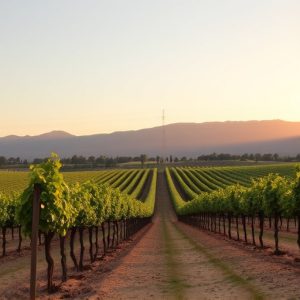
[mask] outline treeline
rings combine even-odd
[[[28,165],[28,161],[26,160],[21,160],[20,157],[15,157],[17,158],[13,157],[7,158],[3,156],[0,156],[0,166],[17,165]]]
[[[101,155],[97,157],[93,156],[86,157],[81,155],[74,155],[68,158],[62,158],[61,161],[64,166],[71,165],[85,166],[94,167],[100,167],[98,166],[107,167],[113,167],[123,163],[139,162],[143,163],[150,162],[155,162],[160,161],[160,156],[154,157],[150,157],[148,158],[146,154],[142,154],[139,156],[122,156],[112,157]],[[36,158],[30,161],[26,160],[22,160],[18,157],[14,158],[14,157],[7,158],[3,156],[0,156],[0,167],[13,166],[26,166],[26,167],[30,164],[39,164],[47,161],[47,158]]]
[[[137,162],[141,162],[143,159],[143,155],[131,157],[132,156],[122,156],[112,157],[102,156],[102,155],[98,157],[92,156],[87,157],[74,155],[70,158],[64,158],[61,160],[63,164],[86,164],[110,166],[114,166],[118,164],[124,163]],[[149,158],[148,161],[155,161],[155,158]]]
[[[300,162],[300,153],[295,156],[281,156],[276,153],[267,153],[263,154],[257,153],[245,153],[241,155],[234,155],[227,153],[212,153],[210,154],[200,155],[196,158],[184,156],[180,157],[170,155],[163,158],[158,155],[155,157],[148,157],[145,153],[138,156],[121,156],[113,157],[101,155],[97,157],[95,156],[90,156],[86,157],[81,155],[74,155],[68,158],[62,158],[61,161],[65,167],[68,166],[74,166],[94,168],[99,167],[114,167],[120,164],[129,163],[140,162],[144,164],[148,162],[157,163],[157,164],[166,162],[167,163],[207,161],[263,161],[294,162]],[[7,158],[3,156],[0,156],[0,167],[9,167],[11,166],[26,167],[30,164],[39,164],[46,161],[48,158],[36,158],[31,161],[19,159],[21,157],[13,157]]]
[[[255,161],[274,161],[291,162],[296,161],[294,162],[299,162],[300,160],[300,153],[295,156],[280,156],[279,154],[275,153],[268,153],[262,154],[258,153],[252,154],[254,153],[247,153],[240,155],[232,155],[227,153],[223,153],[217,154],[218,153],[213,153],[211,154],[198,156],[197,159],[199,161],[216,161],[233,160],[248,161],[246,160]]]

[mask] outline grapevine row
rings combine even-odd
[[[281,218],[285,218],[289,221],[292,217],[298,220],[298,238],[297,242],[300,249],[300,172],[295,173],[294,177],[287,177],[277,174],[271,174],[251,180],[250,185],[244,186],[237,184],[227,186],[208,193],[201,193],[193,199],[189,201],[184,201],[178,192],[174,183],[169,169],[167,167],[166,175],[170,193],[177,214],[181,220],[186,222],[214,232],[222,233],[232,239],[232,226],[235,223],[237,240],[240,240],[240,223],[243,230],[244,240],[247,244],[248,240],[246,225],[246,218],[251,220],[251,229],[252,243],[256,245],[254,230],[254,223],[257,218],[259,221],[259,245],[264,248],[263,234],[264,236],[264,225],[266,218],[273,221],[274,225],[275,254],[281,253],[279,249],[279,223]],[[189,188],[185,182],[180,181],[184,189]]]
[[[41,191],[41,202],[39,230],[45,237],[45,254],[48,265],[48,291],[53,291],[53,259],[51,255],[51,244],[55,235],[59,237],[60,243],[62,274],[62,282],[67,279],[65,244],[68,237],[70,245],[70,256],[75,268],[79,271],[83,270],[83,261],[85,250],[83,234],[87,230],[89,235],[89,254],[91,262],[95,261],[99,254],[99,231],[102,231],[104,255],[109,248],[115,247],[122,239],[126,239],[150,221],[154,210],[157,174],[157,169],[151,170],[151,183],[147,198],[142,202],[125,193],[107,184],[99,184],[94,181],[87,181],[82,183],[66,184],[60,170],[61,164],[57,156],[53,156],[42,164],[31,167],[30,180],[28,186],[20,196],[16,194],[8,196],[2,193],[0,195],[0,227],[3,233],[3,252],[5,256],[5,232],[8,227],[19,226],[25,235],[31,235],[32,215],[32,205],[34,190],[38,187]],[[140,194],[145,182],[150,175],[150,171],[134,171],[120,171],[121,175],[114,174],[113,184],[116,188],[122,177],[122,189],[135,195]],[[74,240],[78,231],[80,246],[80,256],[76,257],[74,249]],[[102,179],[108,176],[102,175]]]

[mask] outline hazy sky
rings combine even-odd
[[[56,129],[65,130],[75,134],[99,133],[156,126],[161,124],[162,109],[166,109],[166,123],[261,119],[273,119],[300,120],[300,1],[228,0],[181,0],[121,0],[117,1],[63,0],[34,1],[30,0],[0,0],[0,102],[1,106],[0,136],[11,134],[37,134]]]

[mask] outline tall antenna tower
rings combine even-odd
[[[166,118],[165,111],[163,108],[162,115],[162,159],[163,163],[165,161],[166,151],[166,140],[165,123]]]

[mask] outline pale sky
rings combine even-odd
[[[266,119],[280,119],[300,121],[300,1],[233,0],[184,0],[180,1],[172,0],[94,0],[44,0],[0,0],[0,102],[1,106],[0,136],[12,134],[38,134],[54,130],[64,130],[74,134],[92,134],[157,126],[161,124],[162,108],[166,110],[166,123]]]

